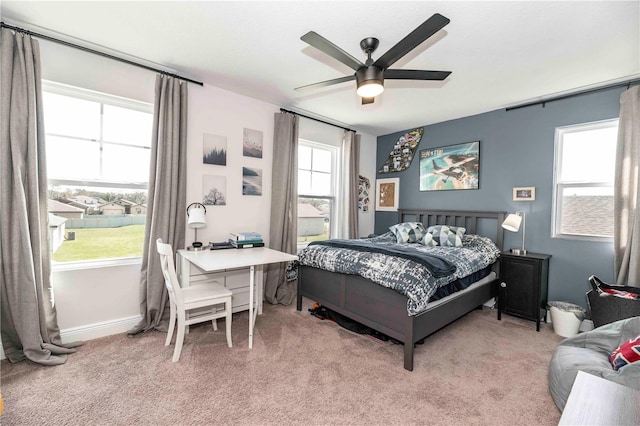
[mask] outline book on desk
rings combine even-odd
[[[231,240],[230,238],[229,242],[232,246],[238,249],[245,248],[251,248],[264,247],[265,245],[263,241],[261,240],[239,241]]]
[[[235,233],[230,233],[230,237],[228,241],[234,247],[239,249],[241,248],[245,248],[264,247],[264,242],[261,234],[254,232],[239,232]]]

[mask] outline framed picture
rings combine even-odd
[[[376,211],[397,211],[399,200],[399,178],[389,178],[385,179],[376,179]]]
[[[242,195],[262,195],[262,169],[243,167],[242,170]]]
[[[202,204],[207,205],[226,205],[226,176],[203,175],[203,200]]]
[[[243,130],[243,156],[250,157],[259,158],[263,158],[263,132],[256,130],[245,128]]]
[[[513,201],[535,201],[535,187],[513,187]]]
[[[420,191],[458,190],[471,189],[479,189],[479,153],[480,141],[466,143],[422,150],[420,152]]]
[[[203,133],[203,163],[206,164],[219,165],[226,166],[227,144],[227,140],[226,136]]]

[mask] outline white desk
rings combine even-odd
[[[560,420],[559,425],[575,426],[580,425],[599,425],[635,426],[640,424],[640,392],[636,390],[585,372],[580,370],[576,377]]]
[[[181,287],[189,286],[189,262],[206,272],[214,272],[240,268],[249,268],[250,272],[249,293],[249,348],[252,348],[253,338],[253,331],[257,315],[261,306],[263,291],[263,280],[261,279],[256,283],[256,273],[262,275],[262,265],[297,260],[297,256],[263,247],[257,248],[214,250],[193,251],[183,250],[178,250]],[[254,298],[254,287],[256,293]]]

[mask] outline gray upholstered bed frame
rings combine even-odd
[[[498,293],[498,280],[489,281],[485,285],[475,286],[457,294],[453,298],[415,316],[409,316],[407,310],[407,298],[399,293],[359,276],[336,273],[300,265],[297,292],[297,311],[302,310],[302,298],[305,297],[404,343],[404,369],[413,370],[413,355],[415,343],[480,306]],[[503,245],[503,230],[501,226],[506,212],[438,211],[407,209],[399,209],[397,222],[416,221],[422,222],[426,227],[438,224],[464,226],[469,234],[478,234],[490,237],[502,251]]]

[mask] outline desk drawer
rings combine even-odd
[[[201,284],[208,281],[216,281],[224,285],[225,281],[225,274],[222,272],[217,272],[215,273],[202,274],[194,275],[190,276],[190,282],[194,284]]]
[[[235,292],[234,289],[245,287],[247,292],[250,281],[250,273],[248,268],[244,268],[242,269],[236,269],[228,270],[224,272],[225,278],[225,286],[229,289]]]
[[[233,293],[232,298],[232,305],[234,309],[241,306],[246,305],[246,306],[243,310],[247,310],[249,305],[249,291],[248,286],[246,289],[232,290]]]

